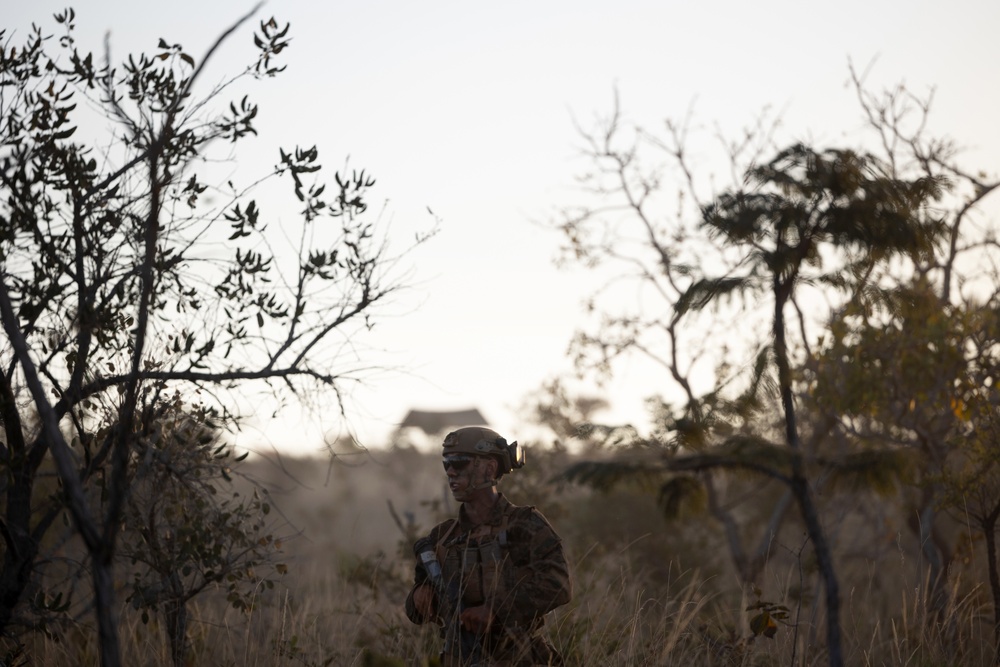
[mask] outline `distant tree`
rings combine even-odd
[[[882,161],[896,178],[930,178],[950,184],[946,198],[922,214],[938,228],[931,251],[909,263],[880,266],[881,271],[866,277],[869,285],[885,286],[886,291],[868,288],[854,291],[859,308],[854,311],[854,323],[879,330],[885,321],[914,316],[912,300],[916,297],[929,321],[939,322],[942,315],[980,309],[980,305],[994,299],[998,282],[996,225],[988,205],[1000,186],[998,175],[964,167],[961,147],[952,139],[931,134],[928,129],[934,98],[933,91],[921,96],[901,84],[875,93],[865,86],[865,74],[851,67],[851,81]],[[951,390],[940,385],[931,401],[919,402],[921,416],[915,417],[935,426],[931,431],[922,431],[910,438],[907,446],[921,453],[922,469],[916,477],[917,489],[909,514],[918,518],[912,525],[928,569],[931,591],[928,597],[934,615],[940,615],[949,604],[950,590],[946,577],[951,549],[938,525],[941,506],[940,466],[947,456],[947,434],[952,427]],[[954,377],[953,368],[941,369],[943,377]],[[924,365],[942,354],[938,352],[923,359]],[[936,305],[926,300],[929,294],[936,295]],[[918,381],[914,387],[929,388],[925,382]],[[890,383],[899,379],[891,375],[884,377]],[[894,285],[902,288],[901,293],[893,292]]]
[[[800,284],[836,284],[841,273],[853,274],[898,255],[913,256],[929,251],[935,230],[922,226],[918,212],[941,194],[941,184],[931,177],[906,182],[886,175],[881,165],[873,158],[840,149],[820,152],[800,144],[779,153],[771,162],[748,171],[746,188],[723,194],[704,211],[704,222],[725,244],[745,249],[745,270],[717,278],[708,277],[695,283],[677,306],[680,312],[703,307],[725,295],[748,294],[752,298],[768,291],[773,303],[772,339],[769,354],[775,366],[784,419],[784,444],[793,451],[787,456],[758,441],[755,445],[758,466],[767,466],[766,459],[787,461],[787,469],[777,468],[795,497],[815,552],[826,595],[830,664],[842,664],[839,612],[839,586],[832,557],[819,514],[806,461],[816,453],[803,451],[797,414],[792,359],[787,341],[788,327],[785,310],[795,306]]]
[[[251,15],[235,23],[198,62],[180,45],[161,40],[151,54],[130,55],[118,66],[76,46],[73,10],[55,16],[62,33],[55,39],[36,26],[20,41],[0,30],[0,316],[6,336],[0,351],[0,405],[4,551],[0,575],[0,633],[33,621],[25,594],[37,573],[46,534],[65,509],[89,554],[102,664],[119,664],[113,567],[143,437],[154,431],[163,397],[200,388],[224,424],[237,416],[225,392],[259,383],[293,399],[317,390],[341,403],[343,384],[358,379],[353,352],[344,352],[371,325],[378,308],[400,285],[390,272],[396,264],[366,213],[366,195],[375,181],[363,171],[333,174],[329,184],[316,180],[321,167],[316,147],[279,150],[275,167],[243,188],[217,175],[216,162],[232,160],[234,146],[255,135],[258,107],[245,94],[230,103],[221,98],[244,80],[278,75],[278,59],[289,45],[288,26],[264,20],[253,38],[258,57],[243,72],[201,94],[197,85],[211,56]],[[249,195],[266,178],[287,180],[299,215],[293,223],[287,207],[267,210]],[[40,472],[52,464],[59,475],[58,493],[42,489]]]
[[[955,439],[957,445],[952,453],[952,459],[942,475],[943,507],[964,519],[969,516],[984,539],[987,573],[993,611],[994,664],[1000,664],[1000,552],[997,541],[1000,524],[1000,398],[996,390],[997,379],[1000,375],[1000,307],[995,294],[990,302],[968,309],[959,320],[965,326],[967,359],[965,374],[960,380],[960,392],[953,404],[953,410],[962,423],[962,433]]]
[[[926,279],[882,296],[884,307],[873,312],[856,303],[845,310],[842,321],[835,322],[822,349],[817,353],[811,394],[817,405],[836,411],[861,446],[892,447],[907,454],[909,483],[912,493],[917,535],[931,541],[929,606],[935,623],[949,622],[950,586],[947,578],[951,557],[947,539],[940,534],[934,518],[942,510],[957,513],[959,524],[979,532],[986,547],[986,566],[994,612],[996,649],[1000,657],[1000,577],[996,547],[997,522],[1000,517],[1000,403],[993,384],[1000,370],[1000,326],[995,295],[986,303],[969,302],[952,305],[943,303]],[[955,628],[944,626],[949,638],[954,640]]]
[[[616,102],[612,114],[593,131],[582,131],[588,167],[580,178],[585,195],[595,201],[564,209],[554,223],[566,241],[558,263],[605,271],[616,276],[589,298],[586,311],[594,314],[598,326],[579,330],[570,345],[578,372],[609,376],[620,359],[634,354],[665,373],[661,397],[649,398],[654,431],[644,447],[670,459],[678,450],[699,451],[718,442],[705,424],[715,424],[719,432],[738,432],[751,422],[774,419],[778,407],[767,391],[772,382],[765,374],[741,389],[740,373],[752,333],[768,329],[760,317],[737,316],[727,310],[679,313],[677,303],[703,273],[703,267],[734,268],[736,259],[712,241],[701,224],[701,208],[709,203],[718,184],[698,179],[698,164],[693,162],[692,121],[667,122],[665,136],[629,126]],[[726,471],[671,473],[620,462],[626,465],[606,465],[587,479],[598,485],[654,473],[647,482],[658,488],[662,507],[671,516],[684,505],[705,510],[722,527],[734,569],[742,581],[753,585],[772,551],[773,542],[787,516],[792,499],[791,491],[780,492],[774,502],[762,508],[767,520],[742,526],[734,511],[742,503],[727,497]],[[743,171],[773,150],[774,123],[765,115],[736,142],[720,141],[722,164],[730,164],[732,187],[740,185]],[[588,436],[596,444],[640,439],[637,433],[619,429],[592,429]],[[626,296],[638,294],[642,307],[628,308]],[[765,491],[775,483],[761,482]]]
[[[717,503],[713,469],[746,469],[784,483],[790,491],[775,504],[765,541],[772,538],[791,497],[797,502],[814,547],[826,591],[831,664],[841,664],[838,583],[811,486],[823,478],[861,475],[877,485],[900,464],[892,451],[831,456],[818,449],[823,439],[846,437],[834,416],[810,413],[807,443],[796,410],[799,366],[809,357],[809,325],[823,325],[824,315],[815,304],[850,301],[855,292],[877,284],[872,277],[900,262],[913,266],[927,260],[942,228],[926,211],[929,203],[941,195],[946,180],[933,173],[897,178],[891,164],[852,150],[819,151],[797,144],[764,163],[756,146],[769,145],[767,127],[747,132],[747,140],[730,145],[729,158],[750,154],[752,166],[734,179],[738,185],[704,203],[697,195],[683,127],[669,124],[667,142],[640,131],[634,147],[617,150],[612,143],[618,124],[610,123],[607,132],[590,137],[598,182],[597,194],[623,203],[568,212],[561,221],[571,259],[592,265],[613,261],[626,268],[622,279],[632,279],[666,307],[652,316],[605,315],[600,333],[579,336],[580,359],[607,370],[618,355],[637,352],[661,363],[680,390],[680,408],[660,407],[656,440],[665,456],[658,466],[623,461],[575,466],[567,475],[597,485],[639,475],[660,479],[661,502],[670,509],[685,497],[702,496],[725,528],[734,561],[751,577],[761,561],[749,557],[732,517]],[[701,214],[694,223],[682,197],[674,218],[662,217],[664,167],[641,168],[639,146],[663,148]],[[714,388],[696,388],[697,364],[702,376],[715,371]],[[753,361],[734,366],[733,344]],[[776,434],[771,419],[777,406],[781,428]],[[810,289],[819,299],[804,298],[802,289]],[[766,303],[771,317],[762,317]]]
[[[1000,361],[997,348],[1000,343],[996,305],[979,312],[988,322],[989,342],[987,346],[975,345],[969,375],[957,407],[965,427],[964,438],[958,438],[958,445],[952,453],[951,460],[942,474],[942,506],[964,520],[971,519],[975,528],[983,538],[988,582],[993,611],[994,664],[1000,664],[1000,551],[998,547],[998,529],[1000,525],[1000,406],[995,389],[995,379],[1000,371]]]
[[[570,443],[582,446],[585,450],[604,445],[610,437],[616,442],[631,440],[637,437],[633,428],[626,433],[619,432],[615,437],[616,427],[610,427],[597,421],[595,414],[608,407],[608,400],[592,396],[572,394],[560,378],[551,378],[544,382],[541,388],[526,398],[523,407],[524,413],[528,415],[531,422],[543,426],[550,431],[555,440],[553,444],[555,448],[564,449]]]
[[[925,280],[878,294],[878,306],[863,298],[845,306],[839,318],[833,319],[808,371],[809,401],[813,408],[839,421],[861,449],[887,447],[909,452],[911,493],[904,495],[904,504],[930,572],[929,606],[941,614],[948,605],[947,571],[950,558],[948,546],[936,526],[935,514],[939,513],[941,476],[955,443],[953,439],[961,423],[954,410],[959,390],[955,383],[964,375],[964,337],[951,319],[956,315],[938,299]]]

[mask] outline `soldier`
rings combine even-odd
[[[510,444],[492,429],[468,426],[448,434],[443,442],[443,462],[453,496],[461,505],[458,518],[443,522],[415,544],[414,551],[418,558],[414,584],[405,603],[407,617],[417,625],[433,621],[441,625],[443,667],[522,667],[563,664],[559,655],[541,634],[544,614],[571,600],[571,585],[560,537],[535,507],[512,505],[497,489],[497,480],[507,473],[524,465],[523,453],[516,442]]]

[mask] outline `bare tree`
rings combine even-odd
[[[610,374],[619,358],[635,354],[664,372],[662,394],[650,403],[655,429],[648,444],[661,447],[668,458],[680,450],[700,451],[714,442],[704,425],[715,423],[738,431],[751,421],[776,420],[778,406],[766,390],[773,380],[764,375],[741,387],[741,372],[760,351],[753,348],[752,333],[768,331],[766,318],[725,308],[682,313],[676,307],[684,295],[709,267],[721,273],[737,267],[738,255],[712,242],[701,223],[701,211],[721,185],[739,186],[745,169],[773,150],[777,121],[765,113],[735,141],[727,141],[718,130],[708,147],[696,142],[700,135],[691,115],[681,122],[667,121],[664,133],[630,126],[615,101],[611,115],[591,131],[581,129],[588,168],[579,178],[586,203],[563,210],[555,223],[565,242],[559,264],[604,270],[615,277],[589,299],[586,309],[595,315],[596,327],[579,331],[570,346],[580,373]],[[746,584],[754,584],[766,562],[793,498],[790,491],[781,492],[758,530],[737,520],[726,490],[730,486],[725,471],[667,474],[661,497],[667,510],[689,493],[722,527],[735,570]],[[702,173],[709,153],[729,170],[711,178]],[[624,438],[623,432],[600,429],[591,436]]]

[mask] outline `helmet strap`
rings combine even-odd
[[[496,477],[488,477],[479,483],[470,484],[469,489],[470,491],[474,491],[487,488],[495,487],[497,483]],[[482,474],[483,470],[477,466],[477,472]],[[489,459],[481,459],[488,461]]]
[[[497,483],[496,478],[491,480],[485,480],[482,482],[477,484],[473,484],[468,487],[468,491],[473,491],[492,487],[496,487]]]

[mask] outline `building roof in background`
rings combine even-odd
[[[441,433],[450,428],[456,428],[464,426],[488,425],[488,423],[477,408],[468,408],[468,409],[445,411],[410,410],[399,425],[399,429],[410,428],[417,428],[430,436]]]

